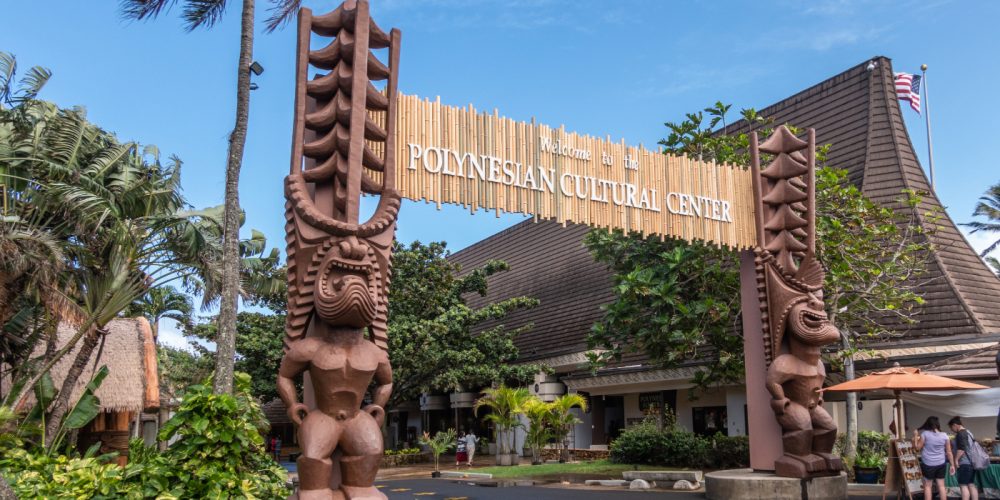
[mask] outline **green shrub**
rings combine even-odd
[[[662,434],[657,428],[656,424],[650,420],[646,420],[639,424],[628,427],[622,431],[618,438],[613,441],[610,447],[610,459],[615,463],[638,464],[658,464],[661,456]]]
[[[166,454],[170,466],[157,469],[169,474],[170,493],[181,498],[212,498],[234,496],[252,498],[284,498],[288,496],[285,471],[265,453],[261,429],[266,428],[266,420],[258,404],[251,394],[251,377],[244,373],[236,373],[234,395],[213,395],[210,383],[193,386],[187,391],[177,412],[161,429],[159,438],[166,441],[176,437],[177,441],[171,445]]]
[[[74,498],[101,499],[120,498],[120,489],[125,475],[123,469],[113,463],[95,457],[71,458],[64,455],[48,456],[43,452],[31,453],[23,449],[6,450],[0,463],[9,484],[19,498]]]
[[[675,428],[667,430],[663,433],[661,457],[659,463],[666,466],[699,468],[709,464],[709,453],[711,449],[710,440],[685,430]]]
[[[709,466],[713,468],[720,469],[749,468],[750,464],[750,455],[749,440],[748,436],[726,436],[719,433],[712,437],[712,448],[710,452],[710,457]]]
[[[702,467],[710,463],[711,441],[675,426],[658,430],[655,419],[646,419],[642,423],[629,427],[612,443],[610,456],[612,461],[618,463],[658,465],[680,467]]]
[[[265,453],[259,427],[266,422],[259,406],[250,394],[250,376],[238,372],[233,395],[214,395],[209,383],[194,386],[188,390],[178,411],[161,430],[160,439],[179,438],[166,452],[161,453],[137,440],[130,442],[130,461],[124,469],[113,462],[114,454],[95,457],[92,450],[82,457],[48,454],[41,448],[24,446],[16,437],[0,435],[0,470],[20,498],[161,498],[223,498],[284,499],[291,493],[286,487],[286,472]]]

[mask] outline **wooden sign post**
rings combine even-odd
[[[922,493],[922,481],[923,477],[913,444],[910,440],[902,439],[893,439],[890,444],[889,453],[884,484],[883,495],[884,500],[889,492],[897,492],[897,498],[903,495],[912,500],[914,493]]]

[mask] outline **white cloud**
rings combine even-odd
[[[715,88],[719,89],[747,85],[765,74],[765,69],[756,66],[734,67],[676,67],[665,65],[659,67],[653,76],[640,79],[635,86],[637,95],[646,96],[670,96],[707,88]]]
[[[162,319],[159,324],[158,339],[158,344],[180,349],[191,350],[190,343],[192,339],[184,336],[177,322],[171,319]],[[214,343],[196,340],[200,344],[214,351]]]

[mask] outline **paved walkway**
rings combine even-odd
[[[653,498],[671,500],[697,500],[704,499],[704,492],[677,492],[660,490],[634,491],[620,489],[565,486],[559,485],[524,487],[492,487],[474,486],[461,481],[442,479],[400,479],[396,480],[379,480],[376,485],[392,500],[490,500],[513,499],[594,500],[613,499],[640,500]],[[851,500],[877,500],[881,496],[851,496]]]

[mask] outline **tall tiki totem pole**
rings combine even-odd
[[[759,145],[756,133],[752,134],[750,144],[758,243],[755,261],[756,278],[767,368],[766,385],[771,407],[782,429],[783,454],[774,462],[775,473],[780,476],[802,478],[820,475],[838,474],[842,468],[841,460],[832,454],[838,428],[824,408],[821,391],[825,377],[825,369],[821,357],[822,346],[839,341],[839,332],[829,321],[824,309],[823,295],[824,271],[816,257],[815,188],[815,130],[808,129],[808,142],[799,139],[782,125],[763,143]],[[762,170],[760,164],[760,152],[773,155],[772,161]]]
[[[382,426],[393,382],[387,350],[387,292],[389,284],[391,252],[400,197],[394,186],[394,132],[400,31],[383,32],[370,18],[367,1],[347,1],[331,13],[314,17],[309,9],[302,9],[299,14],[295,110],[290,174],[286,179],[286,234],[288,261],[288,309],[284,353],[278,377],[278,391],[298,429],[302,454],[298,461],[299,499],[386,499],[373,485],[383,451]],[[365,222],[358,220],[361,193],[380,196],[375,213]],[[334,39],[319,50],[309,50],[312,34]],[[298,400],[294,379],[305,372],[304,402]],[[388,49],[387,65],[374,56],[373,50]],[[372,380],[376,384],[369,405],[361,407]],[[320,72],[312,79],[306,78],[311,66]],[[386,82],[381,91],[372,82]]]

